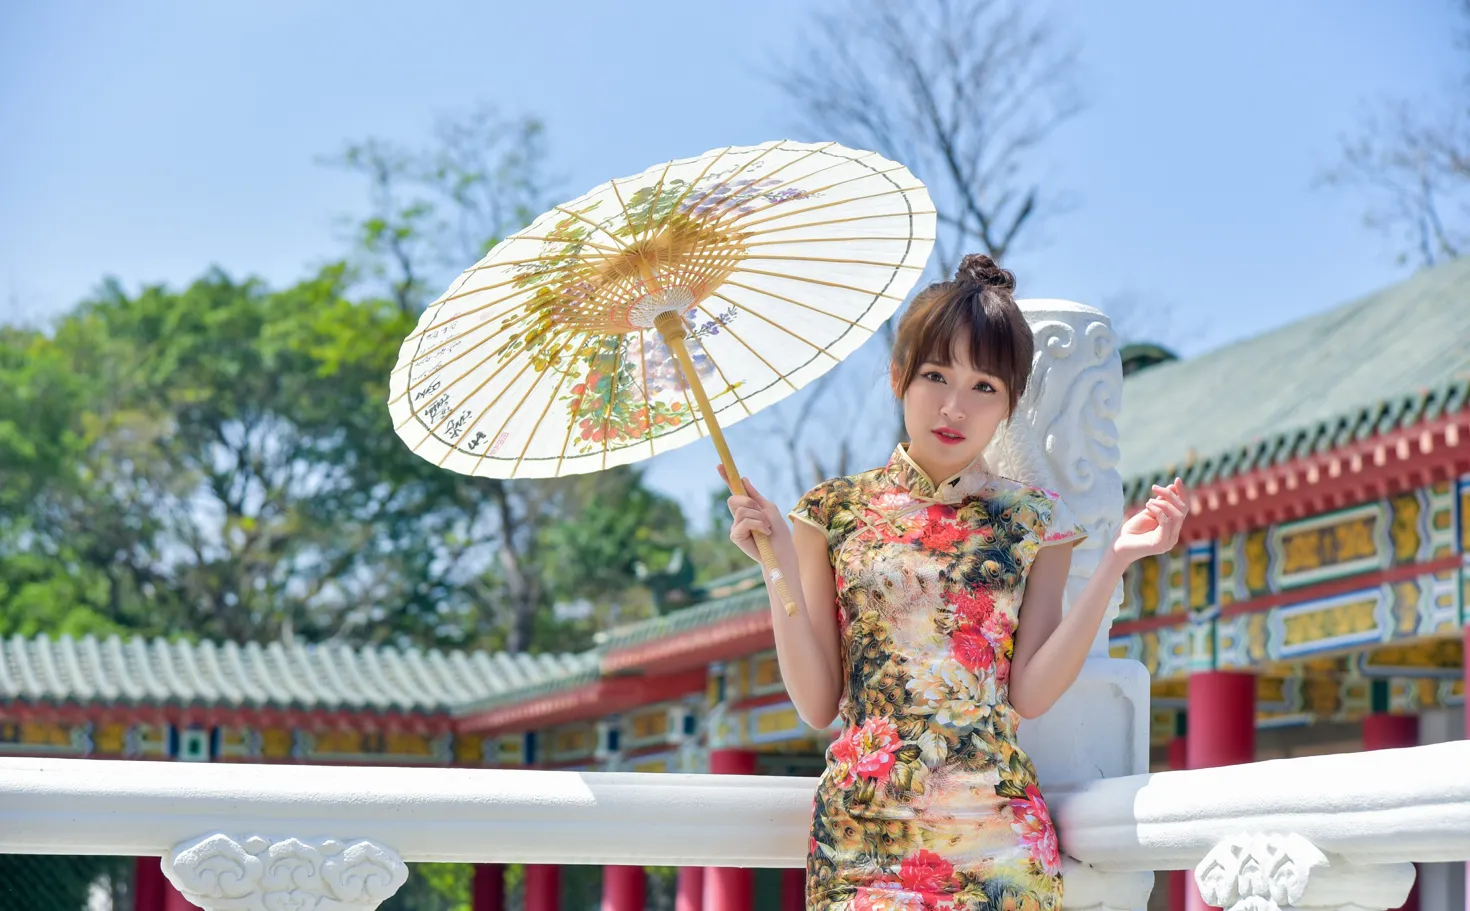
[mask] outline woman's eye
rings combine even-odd
[[[985,381],[981,381],[975,388],[983,392],[990,393],[998,391],[993,385]]]
[[[938,371],[929,371],[922,376],[927,379],[936,382],[945,382],[943,377]]]

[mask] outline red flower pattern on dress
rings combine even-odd
[[[969,628],[962,628],[951,635],[951,647],[955,657],[961,665],[973,673],[978,674],[993,667],[995,663],[995,651],[993,645],[979,631]]]
[[[926,902],[920,894],[903,889],[900,883],[884,882],[858,888],[853,905],[855,911],[925,911]]]
[[[931,519],[923,527],[920,543],[927,549],[944,552],[951,552],[969,540],[970,532],[956,523]]]
[[[956,627],[962,629],[980,627],[995,616],[995,603],[993,595],[988,591],[981,589],[972,594],[964,592],[950,593],[946,599],[954,612]]]
[[[892,720],[885,717],[869,718],[862,726],[840,737],[832,746],[832,756],[838,772],[837,785],[844,788],[852,786],[859,777],[870,779],[887,779],[895,764],[894,755],[902,745],[902,740]]]
[[[1015,816],[1012,827],[1025,847],[1047,875],[1057,875],[1061,869],[1059,847],[1056,832],[1042,795],[1036,785],[1028,785],[1025,790],[1026,798],[1011,800],[1011,807]]]
[[[820,781],[808,854],[807,907],[817,911],[999,911],[1061,911],[1060,857],[1057,834],[1028,762],[1005,761],[1022,753],[1016,743],[1017,717],[1005,697],[1019,604],[1031,554],[1042,538],[1084,534],[1059,498],[1009,479],[962,473],[961,483],[935,486],[899,451],[885,468],[826,482],[803,498],[798,517],[814,516],[826,531],[836,579],[845,685],[838,711],[845,723],[829,749],[827,769]],[[942,845],[926,843],[935,821],[959,811],[986,815],[1002,828],[976,826]],[[876,811],[901,811],[906,822],[869,833],[853,822]],[[988,757],[998,772],[972,772],[970,764]],[[1003,553],[1017,557],[997,573]]]
[[[934,899],[950,890],[952,886],[951,882],[954,872],[954,865],[935,852],[921,849],[903,859],[900,869],[900,879],[904,888],[925,895],[927,903],[932,903]]]

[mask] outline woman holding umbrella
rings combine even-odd
[[[772,590],[773,620],[781,672],[793,702],[806,723],[821,730],[840,717],[842,730],[830,747],[815,802],[807,864],[807,908],[847,911],[1026,908],[1061,909],[1062,878],[1057,838],[1030,760],[1017,746],[1018,721],[1045,713],[1076,679],[1122,573],[1129,563],[1173,548],[1188,510],[1182,481],[1162,488],[1120,530],[1095,574],[1064,617],[1061,603],[1073,545],[1087,535],[1057,494],[989,473],[982,453],[1025,390],[1033,358],[1033,336],[1014,299],[1015,277],[984,255],[966,256],[953,280],[934,283],[917,295],[900,321],[890,372],[909,438],[883,467],[818,484],[790,511],[791,527],[749,481],[730,501],[732,542],[758,561],[757,535],[767,535],[782,577],[795,580],[796,613]]]

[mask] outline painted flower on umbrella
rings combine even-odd
[[[1045,873],[1051,877],[1061,872],[1059,848],[1056,832],[1043,798],[1036,785],[1030,784],[1025,787],[1026,797],[1011,800],[1010,805],[1014,815],[1012,827],[1019,837],[1021,843]]]
[[[902,745],[902,740],[892,720],[885,717],[869,718],[862,726],[842,735],[831,747],[836,785],[845,788],[853,786],[859,778],[887,780],[895,764],[895,755]]]

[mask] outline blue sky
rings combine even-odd
[[[0,5],[0,318],[44,322],[85,295],[103,276],[183,284],[212,264],[284,285],[345,250],[338,219],[364,206],[364,186],[317,163],[350,140],[376,136],[414,145],[426,138],[436,117],[487,101],[544,118],[567,199],[610,177],[637,172],[658,160],[798,133],[789,105],[765,76],[769,60],[799,51],[818,0],[482,3],[333,0],[103,3],[49,0]],[[1189,354],[1258,333],[1405,277],[1388,240],[1362,226],[1363,199],[1312,186],[1367,102],[1386,97],[1427,98],[1445,92],[1459,71],[1450,0],[1392,4],[1369,0],[1246,0],[1229,4],[1056,0],[1052,16],[1081,46],[1082,78],[1092,107],[1057,133],[1039,162],[1072,203],[1010,259],[1025,297],[1065,297],[1096,304],[1129,298],[1169,316],[1158,334]],[[714,455],[699,444],[654,465],[656,483],[695,500]]]

